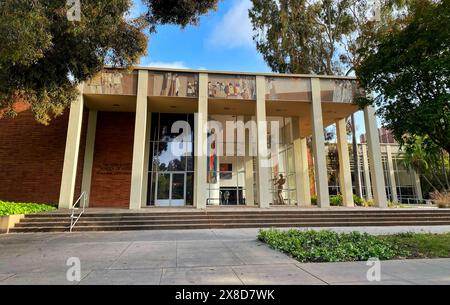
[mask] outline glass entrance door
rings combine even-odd
[[[155,193],[156,195],[155,202],[157,206],[185,206],[186,180],[186,173],[159,173],[157,176],[157,180],[156,184],[157,188]]]

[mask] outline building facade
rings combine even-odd
[[[346,118],[360,109],[353,103],[353,96],[360,93],[356,79],[349,77],[267,74],[138,68],[131,72],[114,69],[106,69],[96,77],[80,86],[81,96],[71,104],[69,113],[55,119],[49,127],[37,125],[28,112],[21,113],[17,119],[0,119],[1,160],[7,160],[1,164],[0,199],[17,201],[58,202],[60,208],[70,208],[81,193],[87,194],[89,207],[111,207],[137,209],[153,206],[191,206],[202,209],[216,205],[241,205],[268,208],[273,205],[309,206],[311,202],[310,170],[314,173],[319,208],[329,207],[329,184],[323,128],[336,123],[340,189],[346,206],[353,206],[351,165],[346,134]],[[372,197],[376,206],[387,207],[387,200],[382,157],[373,107],[366,107],[364,111],[367,143],[364,147],[367,154]],[[310,136],[312,140],[313,169],[309,167],[307,142]]]
[[[396,203],[415,204],[424,203],[421,185],[419,175],[411,168],[407,167],[404,163],[404,157],[399,145],[394,141],[389,133],[384,133],[382,129],[380,131],[380,145],[387,200]],[[370,169],[366,143],[362,143],[358,145],[358,159],[360,182],[360,196],[366,200],[372,200],[372,191],[370,179]],[[338,163],[335,157],[335,152],[336,148],[332,145],[327,145],[326,150],[328,155],[327,162],[329,178],[329,195],[336,195],[341,193],[337,171]],[[350,162],[352,181],[352,189],[354,194],[358,194],[355,172],[355,164],[351,155]]]

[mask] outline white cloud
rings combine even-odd
[[[252,26],[248,15],[248,11],[252,6],[251,0],[234,0],[232,7],[225,14],[218,24],[214,28],[207,41],[208,44],[217,47],[231,48],[244,47],[254,47],[253,40],[252,41],[253,31]]]
[[[146,67],[163,68],[183,69],[190,69],[181,61],[166,62],[160,61],[154,61],[146,60],[145,57],[142,61],[141,59],[141,65]]]

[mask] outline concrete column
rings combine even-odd
[[[396,184],[395,175],[393,164],[392,151],[391,147],[389,144],[385,146],[386,148],[388,167],[389,174],[390,180],[390,185],[392,197],[392,201],[394,202],[398,202],[397,188]]]
[[[336,121],[337,139],[337,144],[339,160],[339,171],[340,187],[341,193],[343,197],[343,202],[344,206],[349,207],[354,207],[352,184],[351,174],[348,145],[346,129],[346,119],[344,118]]]
[[[72,102],[70,106],[70,111],[67,132],[66,143],[63,167],[60,190],[59,203],[59,208],[64,209],[71,208],[74,200],[74,196],[79,152],[81,134],[84,103],[83,96],[83,84],[78,87],[80,94],[75,101]]]
[[[294,155],[294,159],[296,178],[296,186],[297,206],[311,206],[310,182],[309,177],[308,159],[307,138],[301,138],[300,131],[300,127],[301,123],[298,118],[293,118],[293,131],[294,139],[293,143]]]
[[[207,131],[208,109],[208,73],[199,73],[199,88],[198,109],[197,116],[194,128],[194,141],[195,145],[194,150],[195,160],[194,189],[194,201],[198,209],[206,209],[207,193]]]
[[[149,172],[150,152],[150,148],[151,126],[151,109],[147,108],[147,117],[145,147],[145,152],[143,179],[142,195],[141,195],[143,199],[141,203],[141,207],[147,207],[148,197],[147,199],[148,193],[148,184]]]
[[[83,167],[82,187],[81,191],[86,193],[87,199],[86,203],[88,207],[89,205],[92,176],[92,172],[94,153],[95,141],[97,121],[97,111],[93,110],[90,110],[89,113],[87,129],[85,151]]]
[[[374,108],[372,106],[368,106],[364,108],[365,125],[366,133],[368,150],[370,170],[371,170],[371,178],[373,189],[373,194],[375,206],[382,208],[387,208],[387,202],[384,177],[382,163],[380,146],[378,130],[377,125]]]
[[[148,78],[148,71],[144,70],[139,70],[138,79],[137,99],[136,104],[136,112],[134,136],[132,171],[130,202],[130,209],[140,209],[145,203],[146,199],[143,193],[144,185],[144,176],[148,174],[147,169],[145,167],[145,155],[147,132],[148,106],[147,96]]]
[[[254,176],[253,155],[251,149],[251,143],[250,139],[251,135],[250,129],[245,129],[245,152],[244,163],[245,171],[245,191],[246,205],[255,205],[254,190]],[[253,119],[250,117],[244,117],[245,124]]]
[[[371,200],[373,199],[371,185],[371,181],[369,169],[369,165],[367,151],[367,147],[366,145],[362,145],[362,157],[363,161],[364,177],[366,189],[366,198],[367,200]]]
[[[270,187],[269,183],[270,177],[269,171],[270,167],[270,161],[268,157],[267,136],[267,124],[265,98],[265,78],[262,76],[256,76],[256,88],[257,92],[256,111],[257,131],[258,137],[257,146],[258,150],[257,159],[257,174],[258,196],[259,208],[270,208]]]
[[[329,198],[328,179],[325,151],[324,127],[323,123],[321,102],[320,83],[320,78],[311,78],[312,98],[311,113],[313,148],[315,171],[316,190],[318,206],[322,208],[326,208],[330,206]]]

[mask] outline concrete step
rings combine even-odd
[[[161,212],[150,210],[143,212],[122,212],[118,213],[94,212],[86,212],[79,220],[73,231],[100,231],[176,229],[245,228],[274,227],[314,227],[349,226],[397,226],[420,225],[450,225],[450,210],[433,210],[429,209],[419,210],[323,210],[278,210],[226,211],[222,210]],[[28,232],[67,232],[70,225],[70,213],[42,213],[28,215],[10,231],[15,233]]]
[[[276,223],[289,222],[324,222],[355,221],[395,221],[399,222],[404,221],[430,221],[437,220],[450,223],[450,216],[426,217],[411,216],[381,217],[366,216],[350,217],[291,217],[261,217],[263,216],[255,218],[199,218],[195,217],[177,218],[152,219],[135,217],[131,219],[115,218],[82,218],[77,222],[77,226],[98,225],[127,225],[132,224],[139,225],[152,224],[193,223],[191,224],[200,223],[261,223],[272,222]],[[33,219],[33,220],[22,221],[15,227],[31,227],[54,226],[68,226],[71,221],[64,220],[58,221]]]
[[[320,218],[324,217],[329,218],[370,218],[374,217],[379,218],[409,218],[446,217],[450,217],[450,214],[413,213],[405,214],[391,213],[393,214],[354,214],[356,215],[331,213],[317,214],[304,214],[300,213],[280,214],[272,214],[266,213],[268,214],[228,215],[171,215],[167,214],[163,215],[152,215],[146,214],[138,216],[116,215],[111,214],[106,216],[91,216],[83,215],[82,220],[97,221],[107,220],[111,221],[132,220],[164,220],[171,219],[175,220],[182,219],[228,219],[232,218],[237,219],[251,219],[272,218],[276,219],[287,218]],[[42,217],[25,218],[21,221],[26,223],[42,221],[43,222],[65,222],[70,221],[69,217],[54,218],[43,215]]]
[[[182,224],[157,224],[135,225],[123,225],[119,226],[115,225],[110,225],[100,226],[96,225],[90,226],[76,226],[73,231],[75,232],[96,231],[122,231],[145,230],[160,230],[183,229],[209,229],[232,228],[256,228],[279,227],[327,227],[358,226],[410,226],[408,225],[423,226],[450,225],[450,222],[434,221],[404,221],[400,222],[384,221],[343,221],[330,223],[326,223],[319,221],[321,222],[284,222],[278,223],[274,222],[260,223],[222,223],[212,224],[208,223]],[[19,227],[11,229],[11,233],[51,232],[67,232],[69,228],[60,226],[47,227]]]

